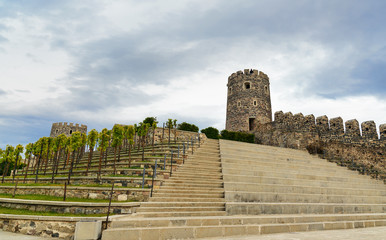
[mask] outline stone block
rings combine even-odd
[[[117,196],[118,201],[127,201],[128,199],[128,198],[127,194],[121,194]]]
[[[159,235],[161,239],[181,239],[194,238],[194,233],[193,228],[187,227],[182,227],[180,228],[164,228],[160,229],[160,231]]]
[[[265,234],[278,233],[290,232],[290,228],[289,225],[265,225],[261,226],[261,234]]]
[[[74,240],[95,240],[99,238],[100,238],[101,235],[102,221],[94,221],[90,222],[77,222],[76,225],[74,237]]]
[[[243,235],[247,234],[247,230],[246,226],[225,226],[224,229],[224,236],[230,236]]]
[[[94,193],[89,193],[88,196],[89,199],[97,199],[98,198],[98,194]]]
[[[197,238],[201,238],[216,237],[222,237],[223,235],[223,229],[222,227],[210,226],[198,227],[195,229],[196,235]]]

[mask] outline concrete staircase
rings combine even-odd
[[[263,234],[285,232],[357,228],[364,227],[386,226],[386,188],[383,183],[310,155],[303,151],[221,140],[219,141],[207,140],[205,144],[159,188],[148,202],[142,203],[135,216],[127,217],[117,217],[113,220],[109,229],[103,232],[102,240],[137,239],[181,239]]]
[[[222,179],[221,166],[218,141],[209,141],[205,145],[197,150],[192,157],[188,158],[184,164],[172,175],[170,179],[166,180],[160,188],[155,190],[152,198],[147,202],[142,203],[135,216],[142,217],[159,217],[204,216],[222,216],[226,214],[225,211],[224,192]]]

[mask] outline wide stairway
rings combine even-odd
[[[383,182],[375,180],[311,155],[303,151],[222,140],[218,141],[207,140],[205,144],[190,157],[153,195],[148,202],[142,203],[135,216],[125,217],[117,217],[113,220],[109,229],[103,232],[102,240],[137,239],[181,239],[263,234],[286,232],[343,229],[386,226],[386,188]]]

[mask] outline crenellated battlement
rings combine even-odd
[[[261,71],[259,71],[256,69],[244,69],[244,71],[239,70],[239,71],[236,72],[231,74],[228,78],[228,82],[234,79],[236,79],[240,77],[248,76],[257,78],[262,79],[269,81],[269,79],[268,75],[267,75]]]
[[[343,119],[340,117],[331,118],[330,121],[326,115],[320,116],[315,119],[314,115],[310,115],[304,116],[301,112],[294,115],[291,112],[283,113],[283,111],[278,111],[274,113],[274,123],[276,128],[280,129],[284,129],[287,131],[315,131],[322,137],[327,138],[329,137],[334,140],[341,138],[347,141],[359,141],[382,140],[386,139],[386,124],[382,124],[379,126],[380,136],[378,137],[375,121],[368,121],[362,122],[360,126],[359,123],[356,119],[349,120],[343,123]]]
[[[59,122],[57,123],[53,123],[52,126],[51,130],[50,137],[55,137],[63,133],[64,134],[67,136],[69,136],[74,132],[88,133],[87,132],[87,125],[81,124],[75,123],[77,124],[65,122]]]

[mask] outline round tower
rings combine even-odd
[[[242,131],[246,132],[254,130],[258,124],[264,124],[272,121],[272,115],[269,80],[268,76],[262,72],[254,69],[245,69],[244,72],[239,71],[230,75],[228,79],[227,109],[226,120],[226,130],[233,131]]]

